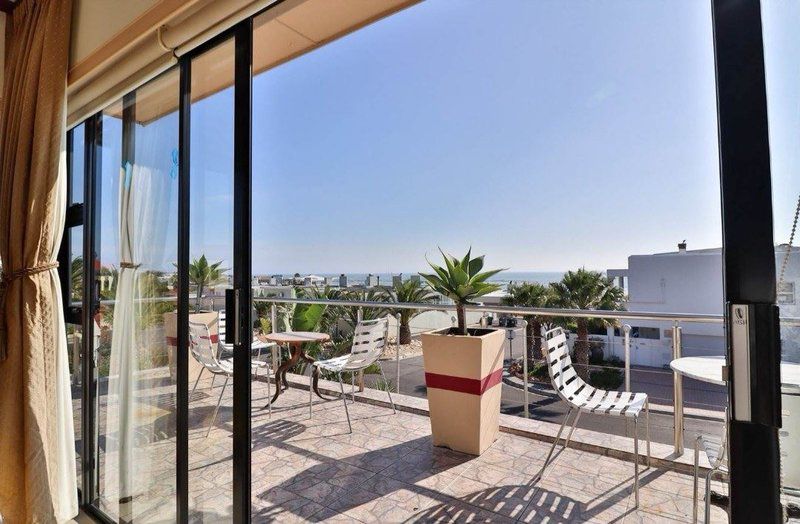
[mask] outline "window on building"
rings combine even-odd
[[[631,332],[631,338],[647,339],[658,340],[660,339],[660,332],[659,328],[647,327],[632,327]]]
[[[778,285],[777,294],[777,303],[783,305],[795,304],[795,282],[785,282]]]

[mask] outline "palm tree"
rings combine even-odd
[[[329,300],[348,300],[353,297],[348,290],[329,286],[322,288],[313,288],[295,287],[295,294],[300,298],[320,299]],[[337,324],[340,319],[346,316],[348,309],[341,306],[327,306],[321,319],[319,328],[323,331],[333,334],[332,331],[337,331]]]
[[[83,293],[83,256],[78,256],[71,261],[70,273],[71,289],[72,296],[71,299],[75,301],[81,301]]]
[[[553,288],[537,283],[510,284],[507,290],[508,294],[501,300],[504,305],[516,307],[523,307],[544,308],[551,305],[555,297]],[[547,322],[547,318],[537,315],[524,315],[528,325],[526,331],[529,363],[533,364],[535,358],[544,358],[541,335],[543,323]]]
[[[220,269],[222,261],[211,264],[209,264],[204,254],[198,259],[193,259],[189,266],[189,281],[196,286],[196,293],[195,306],[196,310],[200,310],[200,303],[205,288],[218,283],[224,280],[223,273],[228,269]]]
[[[417,280],[407,280],[395,283],[391,288],[384,289],[382,293],[385,301],[397,303],[430,303],[434,301],[437,295],[428,288],[422,286],[421,281]],[[400,314],[400,325],[399,344],[411,344],[411,339],[410,320],[419,314],[420,310],[394,308],[388,307],[385,312],[393,315]]]
[[[602,273],[581,268],[576,271],[568,271],[560,282],[551,284],[555,294],[555,303],[560,307],[569,309],[610,310],[624,310],[624,292],[618,287],[614,285],[612,279],[605,276]],[[577,365],[576,371],[584,379],[588,378],[589,352],[588,332],[589,318],[576,318],[577,338],[574,348],[575,358]]]
[[[358,322],[358,310],[361,309],[361,320],[374,320],[379,318],[385,314],[385,308],[367,307],[357,308],[349,307],[345,309],[345,316],[346,320],[351,326],[355,327]],[[371,288],[364,292],[353,290],[347,290],[346,295],[348,300],[371,302],[383,302],[387,300],[384,293],[381,289]]]

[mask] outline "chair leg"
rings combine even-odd
[[[647,453],[647,467],[650,468],[651,466],[651,443],[649,423],[649,398],[645,404],[646,433]]]
[[[206,437],[210,434],[210,432],[213,427],[221,402],[223,396],[228,383],[229,377],[227,376],[219,397],[218,402],[215,408],[210,425],[209,425]]]
[[[634,482],[635,504],[635,508],[639,508],[639,466],[638,431],[638,417],[634,417]]]
[[[351,395],[352,403],[355,403],[355,373],[351,371],[350,376],[351,374]]]
[[[714,469],[711,469],[706,476],[705,487],[706,488],[705,495],[705,507],[704,524],[710,524],[711,500],[711,481],[715,471]]]
[[[312,407],[313,399],[312,395],[313,383],[313,377],[315,369],[313,363],[310,367],[309,384],[309,419],[313,418],[312,417]]]
[[[694,454],[694,468],[693,491],[693,515],[692,522],[696,524],[698,516],[698,494],[699,472],[699,450],[701,438],[697,437],[695,441]]]
[[[262,348],[260,347],[259,346],[256,361],[260,364],[262,363],[261,358],[262,352]],[[268,380],[269,378],[269,367],[265,366],[266,373],[267,377]],[[256,367],[255,375],[257,378],[258,369],[262,366],[258,365]]]
[[[573,409],[570,408],[564,418],[556,437],[553,442],[540,471],[533,480],[536,482],[541,479],[546,468],[551,458],[557,444],[559,440],[569,418],[572,413]]]
[[[382,366],[378,365],[381,371],[381,375],[387,388],[387,393],[389,397],[390,402],[392,406],[393,411],[396,415],[396,409],[395,405],[391,396],[391,392],[383,370]]]
[[[213,389],[215,385],[216,374],[213,374],[212,377],[212,381],[211,388],[213,391]]]
[[[195,383],[191,391],[190,396],[193,394],[197,386],[202,375],[206,368],[204,367],[202,367],[199,372]]]
[[[342,379],[340,372],[338,375],[340,386],[341,393],[349,428],[349,432],[352,433],[352,428],[347,405],[347,399],[345,394]]]
[[[565,442],[564,447],[565,449],[568,448],[572,436],[576,428],[582,412],[578,410],[575,418],[572,424],[572,426]]]
[[[268,415],[271,416],[271,404],[272,398],[271,393],[270,370],[270,366],[268,365],[265,367],[266,371],[267,392],[267,396],[268,404],[267,403],[268,410]]]

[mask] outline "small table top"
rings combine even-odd
[[[295,331],[291,332],[284,332],[272,333],[265,335],[265,339],[269,341],[281,344],[299,344],[311,342],[322,342],[330,340],[330,336],[326,333],[299,331]]]
[[[726,361],[725,357],[719,356],[706,356],[702,357],[684,357],[677,359],[671,361],[670,366],[674,371],[691,378],[702,381],[719,385],[725,385],[725,381],[722,378],[722,369]],[[781,362],[781,378],[782,386],[787,387],[800,387],[800,364],[785,362]]]

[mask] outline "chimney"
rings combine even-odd
[[[686,253],[687,249],[687,245],[686,240],[684,240],[678,244],[678,249],[679,253]]]

